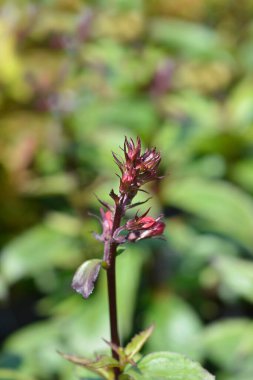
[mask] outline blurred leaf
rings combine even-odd
[[[226,56],[226,54],[222,47],[219,35],[212,30],[205,26],[188,22],[176,20],[168,20],[158,19],[151,23],[150,30],[151,39],[167,47],[173,52],[177,52],[186,57],[211,58],[222,56]]]
[[[241,161],[240,161],[235,164],[232,169],[232,173],[231,173],[233,180],[234,180],[241,186],[252,193],[253,193],[253,160],[251,159],[246,159]]]
[[[243,298],[250,302],[253,302],[253,262],[248,260],[244,260],[239,258],[223,257],[218,257],[214,263],[218,276],[220,283],[220,289],[221,293],[225,298],[229,300],[235,296]]]
[[[8,90],[14,95],[14,98],[18,98],[24,96],[25,94],[22,81],[23,70],[22,69],[22,65],[15,48],[15,42],[14,35],[11,33],[9,25],[1,17],[0,24],[0,56],[5,57],[0,62],[0,81],[2,85],[7,86]]]
[[[17,238],[5,247],[0,258],[1,264],[1,272],[4,278],[10,283],[15,282],[25,276],[30,276],[35,277],[44,270],[53,266],[63,267],[70,266],[72,267],[74,262],[78,261],[80,254],[79,243],[75,238],[54,229],[45,224],[41,224],[27,231],[22,235]]]
[[[0,368],[0,379],[7,380],[35,380],[31,377],[23,374],[18,371],[12,370],[10,369]]]
[[[214,323],[207,328],[203,335],[204,344],[204,348],[206,351],[208,356],[214,363],[222,368],[226,368],[232,371],[236,370],[243,369],[244,365],[247,360],[252,360],[253,350],[253,325],[249,320],[237,318],[239,319],[234,319],[226,320]]]
[[[132,376],[134,380],[156,380],[160,379],[169,380],[214,380],[214,377],[205,370],[198,364],[177,353],[165,352],[158,352],[145,356],[138,364],[138,369],[131,369],[125,372]]]
[[[137,300],[137,292],[141,278],[142,268],[143,264],[147,258],[148,252],[143,252],[140,247],[133,245],[129,244],[126,250],[117,260],[117,282],[118,280],[117,289],[118,308],[119,318],[119,328],[124,336],[130,334],[132,327],[133,320],[135,308]]]
[[[174,296],[161,295],[157,294],[150,300],[150,304],[145,319],[146,324],[154,323],[155,327],[154,331],[147,343],[147,350],[150,352],[164,350],[172,350],[180,353],[185,354],[193,359],[200,359],[204,353],[201,352],[200,341],[200,337],[202,330],[201,323],[197,315],[184,301]]]
[[[54,371],[62,366],[62,360],[56,352],[56,350],[59,344],[58,339],[58,332],[53,323],[39,322],[16,332],[8,341],[5,347],[5,351],[12,353],[21,357],[21,361],[20,372],[26,374],[29,376],[33,375],[36,376],[41,374],[49,376]]]
[[[167,187],[165,181],[163,184],[163,193],[164,199],[169,201],[173,205],[181,208],[188,212],[191,212],[205,222],[206,227],[208,227],[233,239],[235,239],[250,251],[252,251],[253,241],[253,237],[252,233],[253,227],[253,203],[251,198],[244,192],[228,183],[218,181],[214,182],[195,178],[185,178],[187,179],[175,180]]]
[[[59,173],[55,175],[51,175],[43,177],[30,180],[25,185],[22,190],[27,195],[36,196],[61,195],[65,195],[71,193],[76,189],[77,185],[75,177],[66,173],[62,174]]]
[[[220,256],[220,255],[232,257],[238,255],[238,249],[233,242],[228,241],[225,237],[221,237],[210,233],[198,233],[197,230],[186,221],[182,220],[172,219],[167,222],[167,228],[165,232],[166,236],[173,248],[177,251],[179,255],[184,255],[182,265],[192,264],[195,262],[200,265],[206,264],[209,260]]]
[[[251,126],[253,118],[253,113],[251,105],[251,101],[253,94],[252,88],[249,84],[249,82],[246,77],[245,80],[240,81],[238,85],[234,88],[229,97],[227,103],[228,110],[231,121],[230,121],[233,127],[236,128],[240,125],[240,130],[249,128]]]

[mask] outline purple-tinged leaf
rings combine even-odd
[[[104,355],[99,357],[94,360],[67,354],[66,354],[59,352],[60,355],[67,360],[75,364],[76,365],[84,367],[90,371],[94,373],[98,374],[107,380],[113,380],[114,378],[113,368],[117,368],[119,364],[118,361],[111,357]]]
[[[73,278],[72,285],[73,289],[77,292],[81,294],[84,298],[88,298],[89,296],[92,292],[94,288],[94,284],[98,276],[101,266],[101,260],[97,259],[93,259],[91,260],[85,261],[77,270]]]

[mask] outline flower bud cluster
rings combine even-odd
[[[124,151],[125,160],[124,161],[120,159],[113,153],[115,161],[119,168],[121,172],[120,184],[119,188],[120,194],[125,196],[130,203],[134,197],[137,193],[140,187],[148,182],[158,179],[158,167],[161,160],[160,153],[154,148],[148,149],[141,155],[141,141],[138,137],[136,145],[133,140],[125,138],[124,147],[123,151]]]
[[[134,207],[131,203],[141,186],[148,182],[158,179],[158,166],[161,160],[160,154],[155,148],[147,149],[142,155],[141,148],[141,142],[139,137],[136,143],[131,139],[125,138],[124,147],[124,160],[119,158],[113,153],[115,161],[121,172],[119,191],[119,195],[116,195],[113,190],[110,194],[116,204],[113,208],[104,202],[100,201],[107,210],[105,211],[101,207],[101,222],[103,230],[102,235],[96,235],[97,238],[105,242],[106,249],[110,249],[107,243],[111,241],[115,244],[121,244],[127,242],[135,242],[147,238],[158,237],[163,234],[165,225],[161,220],[161,216],[155,219],[147,215],[149,210],[141,216],[136,215],[133,219],[128,220],[124,225],[118,226],[114,231],[113,227],[116,216],[116,210],[120,208],[121,217],[123,217],[127,208]],[[108,252],[105,252],[105,258],[108,258]],[[125,234],[120,234],[125,230]]]

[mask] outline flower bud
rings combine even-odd
[[[126,224],[126,230],[130,231],[129,232],[127,236],[127,240],[130,241],[134,242],[145,238],[156,237],[162,235],[165,227],[165,225],[161,220],[160,222],[161,216],[156,219],[153,218],[145,215],[148,213],[145,213],[144,215],[140,217],[136,216],[134,219],[130,219]]]
[[[161,160],[160,153],[154,148],[148,149],[141,155],[141,142],[138,136],[136,145],[132,139],[129,140],[125,137],[124,148],[124,152],[125,160],[119,159],[113,152],[114,159],[120,170],[122,175],[120,179],[120,193],[127,196],[127,200],[131,201],[137,193],[140,187],[146,183],[154,180],[158,179],[158,167]]]

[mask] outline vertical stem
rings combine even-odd
[[[117,312],[116,289],[116,281],[115,274],[116,270],[115,265],[116,262],[114,257],[111,263],[110,267],[107,271],[107,280],[108,290],[109,306],[110,322],[111,338],[111,342],[116,345],[120,347],[120,342],[118,330]],[[114,370],[115,376],[115,380],[119,380],[118,379],[120,373],[119,369],[115,368]],[[120,360],[117,352],[115,352],[112,348],[112,355],[116,360]]]
[[[109,267],[107,270],[107,281],[109,304],[110,323],[111,337],[111,342],[117,346],[120,346],[120,342],[118,330],[117,310],[116,287],[116,253],[117,245],[112,241],[110,245],[109,260]],[[119,228],[121,220],[122,214],[122,209],[120,205],[116,206],[113,224],[112,232],[112,236],[117,228]],[[115,376],[115,380],[119,379],[120,372],[119,368],[115,368],[114,371]],[[112,356],[117,360],[119,360],[119,354],[112,349]]]

